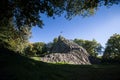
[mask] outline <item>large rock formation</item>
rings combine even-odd
[[[52,63],[50,62],[56,63],[63,62],[61,63],[76,64],[90,64],[89,57],[89,55],[86,50],[77,44],[72,41],[68,40],[61,36],[59,36],[58,39],[57,43],[53,46],[53,47],[51,52],[53,53],[43,56],[45,57],[41,57],[41,60],[45,62],[49,62]]]

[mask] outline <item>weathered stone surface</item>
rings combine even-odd
[[[72,41],[68,40],[61,36],[59,36],[58,39],[57,43],[53,46],[52,53],[44,56],[45,57],[41,57],[41,60],[45,62],[49,62],[52,63],[50,62],[57,63],[62,62],[70,64],[90,64],[89,57],[89,55],[86,50],[77,44]]]

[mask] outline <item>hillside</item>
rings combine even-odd
[[[45,63],[38,61],[33,60],[15,53],[11,51],[5,50],[4,52],[0,52],[0,80],[120,80],[120,75],[119,77],[120,71],[120,65],[77,65],[59,64],[51,64]]]

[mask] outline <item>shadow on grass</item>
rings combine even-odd
[[[120,65],[77,65],[59,64],[54,64],[46,63],[38,61],[33,60],[28,58],[24,56],[22,56],[11,51],[0,52],[0,80],[120,80],[120,75],[119,77],[120,71]]]

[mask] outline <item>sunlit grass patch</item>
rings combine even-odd
[[[34,60],[40,61],[40,57],[29,57]]]

